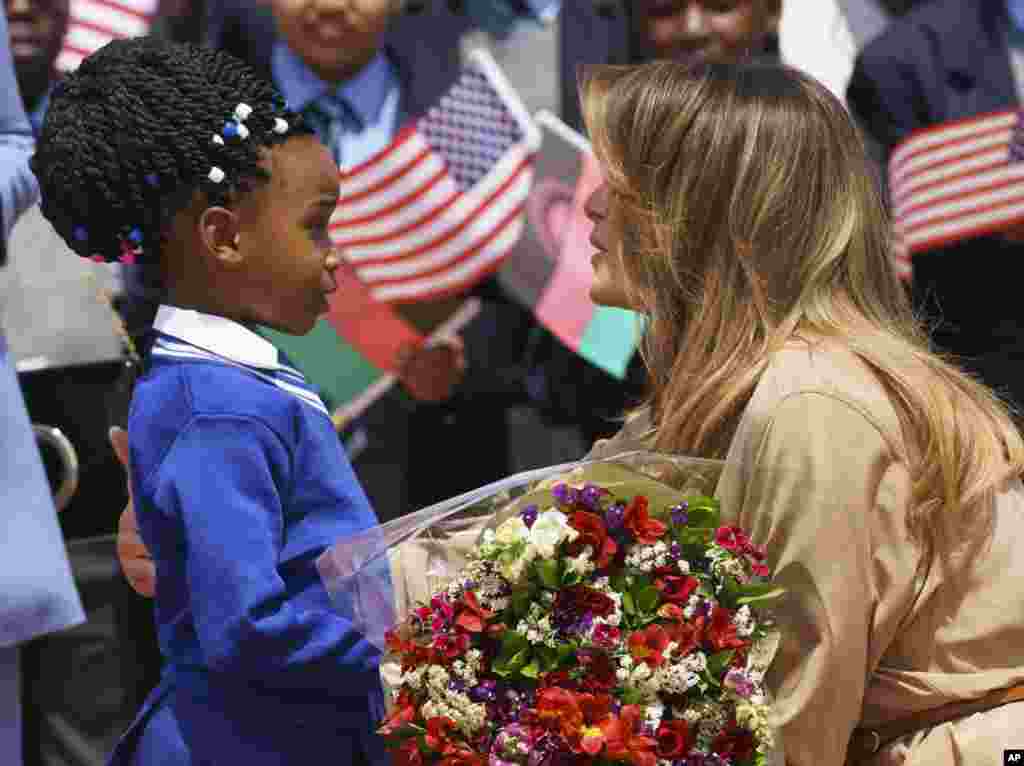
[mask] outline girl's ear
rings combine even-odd
[[[238,266],[243,260],[240,248],[239,221],[236,213],[223,207],[208,207],[201,214],[197,222],[199,236],[204,256],[212,258],[223,266]]]

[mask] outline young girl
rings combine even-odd
[[[1024,727],[1024,556],[1023,443],[1006,410],[991,393],[930,351],[888,261],[889,230],[859,136],[840,103],[819,84],[790,70],[744,65],[710,65],[693,70],[666,62],[634,69],[599,69],[586,88],[587,123],[607,179],[588,204],[595,248],[593,298],[600,303],[637,308],[649,318],[644,353],[653,380],[648,402],[611,443],[599,443],[592,454],[602,456],[637,446],[728,461],[718,489],[724,511],[768,548],[771,568],[789,596],[778,612],[785,639],[770,675],[787,766],[994,764],[1007,749],[1019,748]]]
[[[302,377],[251,326],[262,325],[297,334],[308,332],[326,308],[338,261],[327,240],[327,226],[338,196],[337,170],[330,155],[267,82],[227,55],[196,47],[138,39],[112,43],[90,57],[54,92],[33,166],[41,187],[44,213],[74,250],[86,258],[137,264],[158,274],[165,296],[154,323],[156,337],[146,372],[135,387],[130,416],[131,480],[142,535],[155,560],[159,579],[155,608],[166,674],[112,754],[111,764],[300,764],[330,759],[340,763],[383,763],[387,760],[373,733],[382,704],[377,653],[331,605],[313,563],[328,543],[377,523],[347,461],[324,406]]]

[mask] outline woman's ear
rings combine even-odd
[[[243,259],[240,247],[240,222],[236,213],[223,207],[208,207],[200,214],[198,222],[199,236],[204,256],[212,258],[221,265],[232,267],[240,264]]]

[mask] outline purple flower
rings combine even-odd
[[[572,756],[568,745],[562,737],[556,734],[548,733],[543,736],[535,743],[528,760],[528,766],[562,766],[571,762]]]
[[[673,542],[670,547],[669,550],[670,555],[675,559],[679,559],[683,557],[683,551],[681,546],[678,542]]]
[[[605,513],[605,522],[609,532],[614,533],[621,530],[623,526],[625,506],[620,501],[610,506]]]
[[[449,690],[457,692],[461,692],[465,691],[466,687],[466,683],[462,680],[457,678],[451,680],[448,685]]]
[[[590,512],[597,512],[600,508],[600,499],[605,494],[605,490],[591,483],[586,483],[580,495],[580,500]]]
[[[564,483],[559,483],[552,488],[552,493],[555,499],[560,505],[567,506],[571,506],[576,504],[578,500],[578,491]]]
[[[477,703],[496,701],[497,696],[497,684],[494,680],[486,679],[469,691],[469,695],[471,700]]]
[[[525,525],[530,529],[538,517],[538,505],[532,504],[527,506],[521,511],[520,515]]]
[[[683,501],[683,502],[669,509],[673,523],[680,526],[688,524],[688,501]]]
[[[754,684],[749,677],[747,673],[739,669],[733,668],[728,671],[724,679],[725,685],[731,688],[741,697],[748,700],[754,691]]]

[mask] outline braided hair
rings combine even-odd
[[[56,86],[31,167],[41,184],[42,212],[75,253],[100,261],[136,262],[147,270],[158,265],[161,244],[174,216],[189,205],[197,191],[203,192],[211,205],[225,205],[269,176],[260,163],[260,150],[280,143],[292,136],[311,132],[299,115],[289,111],[277,90],[240,60],[218,50],[148,38],[113,41],[85,59],[77,70]]]

